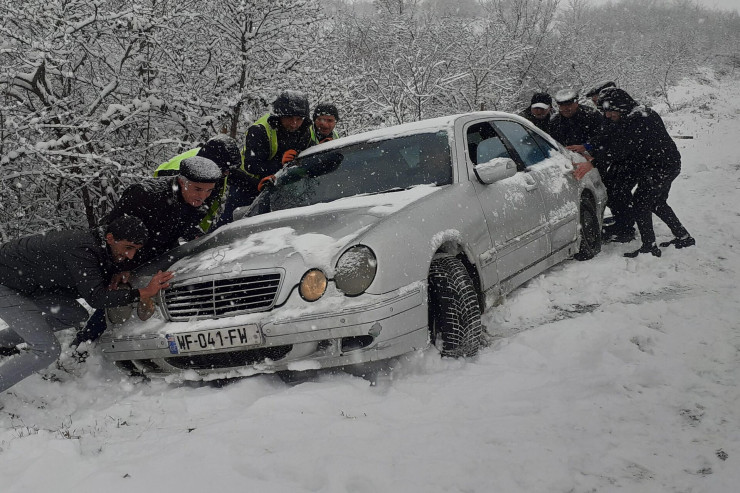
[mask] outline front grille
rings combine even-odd
[[[165,361],[169,364],[180,369],[215,369],[230,368],[250,365],[261,362],[268,358],[272,360],[278,360],[284,358],[292,349],[292,345],[287,345],[283,346],[278,346],[209,354],[179,356],[166,358]]]
[[[166,290],[164,294],[164,304],[169,318],[174,321],[184,321],[219,317],[259,311],[265,311],[271,309],[276,299],[281,281],[281,273],[269,273],[244,277],[225,279],[221,278],[214,280],[189,284],[176,285]]]

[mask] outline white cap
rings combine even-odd
[[[554,99],[559,103],[575,100],[579,97],[577,93],[574,89],[562,89],[556,93]]]
[[[534,108],[549,109],[550,107],[551,106],[545,103],[535,103],[531,105],[531,108]]]

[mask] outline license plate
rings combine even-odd
[[[236,327],[207,330],[171,335],[167,335],[170,351],[173,354],[189,353],[201,351],[234,348],[252,346],[258,345],[262,343],[262,337],[259,329],[257,325],[247,325]]]

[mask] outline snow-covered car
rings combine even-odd
[[[104,355],[123,368],[151,375],[179,374],[185,378],[224,378],[279,371],[295,371],[342,366],[390,358],[434,344],[444,356],[474,356],[481,342],[481,311],[499,302],[506,293],[552,266],[569,258],[588,259],[598,253],[606,194],[597,170],[591,170],[580,181],[573,176],[574,162],[581,160],[519,116],[497,112],[476,112],[420,121],[346,137],[305,150],[291,167],[281,170],[239,220],[178,248],[136,273],[134,287],[158,269],[174,270],[176,279],[157,301],[155,315],[142,322],[131,309],[109,314],[109,328],[100,343]]]

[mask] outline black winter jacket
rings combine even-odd
[[[287,132],[279,123],[279,117],[271,116],[268,120],[269,124],[277,130],[277,153],[270,159],[270,143],[265,129],[262,125],[254,124],[248,128],[245,141],[244,160],[244,168],[247,172],[262,178],[277,173],[282,167],[282,157],[285,151],[292,149],[300,152],[308,148],[311,144],[310,127],[313,123],[307,118],[297,132]]]
[[[604,118],[598,132],[589,141],[590,147],[587,151],[596,158],[591,162],[600,172],[602,176],[609,166],[613,164],[613,159],[612,152],[613,148],[618,147],[621,140],[620,134],[621,128],[619,125],[606,118]]]
[[[113,262],[109,248],[98,231],[69,230],[67,231],[54,231],[43,234],[28,236],[0,245],[0,284],[26,295],[34,296],[46,293],[57,293],[74,299],[83,298],[92,308],[107,308],[127,305],[139,299],[139,290],[121,290],[109,291],[107,288],[112,274],[117,271]]]
[[[593,150],[594,159],[591,164],[602,170],[606,165],[617,164],[634,169],[638,176],[661,174],[671,175],[680,170],[681,164],[681,158],[680,153],[675,143],[668,133],[660,116],[650,108],[640,105],[635,105],[629,113],[623,114],[619,121],[605,128],[613,128],[612,134],[606,134],[599,142],[599,147]]]
[[[103,222],[107,224],[124,215],[130,215],[140,218],[144,223],[149,233],[149,239],[133,259],[133,265],[127,264],[127,268],[144,263],[179,245],[178,239],[191,240],[204,234],[198,225],[207,212],[207,207],[203,206],[196,208],[183,201],[176,175],[172,177],[148,179],[130,186],[124,192],[119,201]]]
[[[550,132],[550,123],[552,115],[548,115],[545,119],[539,119],[534,116],[531,112],[531,108],[526,108],[517,114],[528,120],[538,128],[548,133]]]
[[[549,125],[549,134],[556,140],[565,146],[574,145],[583,145],[591,141],[594,136],[598,134],[604,118],[597,110],[581,105],[580,104],[578,109],[572,117],[566,118],[559,113],[552,118]]]

